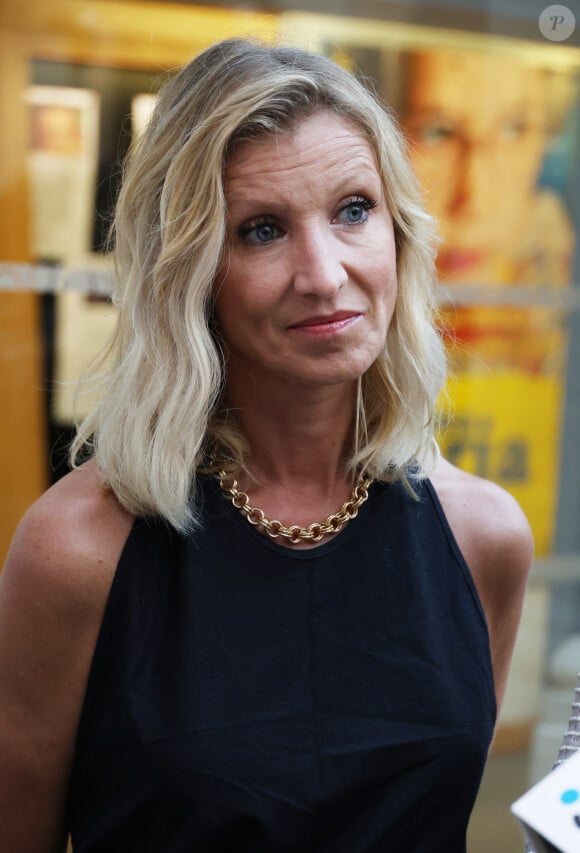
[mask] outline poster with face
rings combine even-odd
[[[401,24],[289,14],[285,33],[296,43],[319,51],[370,82],[380,97],[397,115],[408,144],[408,152],[429,213],[435,218],[441,240],[437,255],[442,334],[447,344],[452,376],[443,403],[449,424],[439,437],[443,454],[460,467],[500,483],[520,501],[533,527],[538,555],[549,553],[554,532],[567,341],[566,294],[572,282],[577,228],[571,212],[571,174],[579,166],[580,110],[578,103],[579,50],[547,42],[530,44],[517,40]]]
[[[438,222],[443,243],[437,259],[442,281],[560,285],[570,280],[573,233],[563,199],[554,191],[539,184],[544,160],[565,123],[567,107],[571,106],[573,90],[571,77],[494,52],[457,50],[406,51],[401,54],[401,93],[398,112],[408,137],[415,170],[425,191],[427,206]]]
[[[574,226],[567,208],[566,183],[573,137],[574,78],[569,74],[491,51],[454,49],[404,52],[401,56],[400,118],[409,141],[414,168],[424,190],[427,209],[436,217],[442,241],[437,260],[440,281],[450,287],[470,283],[492,289],[504,285],[558,288],[571,283],[574,249]],[[494,306],[491,297],[488,303],[447,307],[445,318],[453,333],[455,363],[463,369],[480,357],[488,366],[517,369],[528,374],[544,374],[560,370],[564,350],[563,315],[556,304]]]

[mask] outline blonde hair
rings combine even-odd
[[[356,437],[348,469],[364,468],[373,477],[388,479],[423,476],[416,462],[437,453],[434,437],[435,402],[445,377],[445,351],[434,325],[434,231],[406,156],[404,141],[391,115],[361,83],[330,60],[301,50],[234,38],[210,47],[181,70],[163,87],[149,125],[128,159],[113,226],[117,279],[118,326],[113,344],[114,361],[101,402],[80,425],[70,453],[74,464],[89,447],[107,484],[130,513],[160,516],[181,531],[196,524],[195,497],[196,474],[216,440],[235,464],[243,465],[245,441],[221,404],[225,369],[212,319],[214,283],[225,240],[224,170],[235,145],[268,134],[288,132],[300,121],[320,109],[330,110],[359,127],[375,150],[386,198],[394,221],[397,250],[398,297],[383,353],[359,381]]]

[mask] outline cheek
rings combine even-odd
[[[231,275],[231,270],[227,270],[226,275],[222,277],[221,282],[217,288],[215,300],[215,315],[217,327],[225,343],[231,344],[237,335],[239,329],[243,324],[244,310],[242,284],[237,277]]]
[[[513,167],[510,172],[510,192],[507,200],[512,202],[513,207],[519,203],[523,205],[528,201],[529,197],[536,189],[535,185],[539,168],[538,163],[535,157],[522,157],[518,162],[514,162]],[[502,198],[502,202],[507,199]]]
[[[218,328],[221,330],[227,323],[230,312],[230,295],[228,291],[226,283],[222,280],[220,284],[216,288],[214,303],[214,314]]]
[[[375,296],[377,304],[377,319],[380,326],[380,335],[386,335],[394,313],[398,290],[397,275],[394,260],[393,264],[378,270],[377,273]]]
[[[398,292],[396,282],[390,289],[386,297],[385,311],[386,329],[387,333],[392,322],[395,312],[397,300],[397,294]]]
[[[226,337],[242,336],[249,327],[260,328],[272,313],[272,306],[265,288],[257,286],[251,279],[237,276],[233,279],[229,274],[223,281],[216,295],[215,312],[218,327]]]
[[[240,310],[243,306],[245,294],[247,294],[248,288],[248,283],[244,274],[243,266],[230,258],[228,262],[223,264],[223,268],[217,277],[218,285],[216,289],[216,303],[218,315],[223,314],[225,319],[225,315],[229,315],[233,311]]]

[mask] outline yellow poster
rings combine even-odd
[[[553,537],[557,506],[563,382],[557,375],[533,375],[514,370],[501,370],[492,372],[462,373],[450,381],[448,389],[449,402],[445,407],[451,416],[449,424],[440,437],[441,448],[444,456],[463,469],[497,482],[509,491],[520,503],[532,526],[538,557],[550,552]]]
[[[452,374],[442,404],[448,425],[439,438],[443,455],[459,467],[500,484],[519,501],[532,527],[538,556],[548,555],[552,548],[557,513],[567,340],[567,316],[565,311],[552,305],[522,305],[464,304],[443,311],[443,334],[447,341]]]

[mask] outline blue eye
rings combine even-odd
[[[243,228],[240,233],[243,239],[252,244],[266,244],[271,242],[279,236],[279,230],[276,225],[271,222],[264,220]]]
[[[257,226],[253,229],[256,238],[258,242],[269,242],[275,238],[277,234],[277,228],[272,224],[268,223],[264,223]]]
[[[355,225],[364,222],[368,219],[368,213],[372,208],[376,207],[376,203],[367,199],[360,198],[351,201],[340,210],[337,218],[342,224]]]

